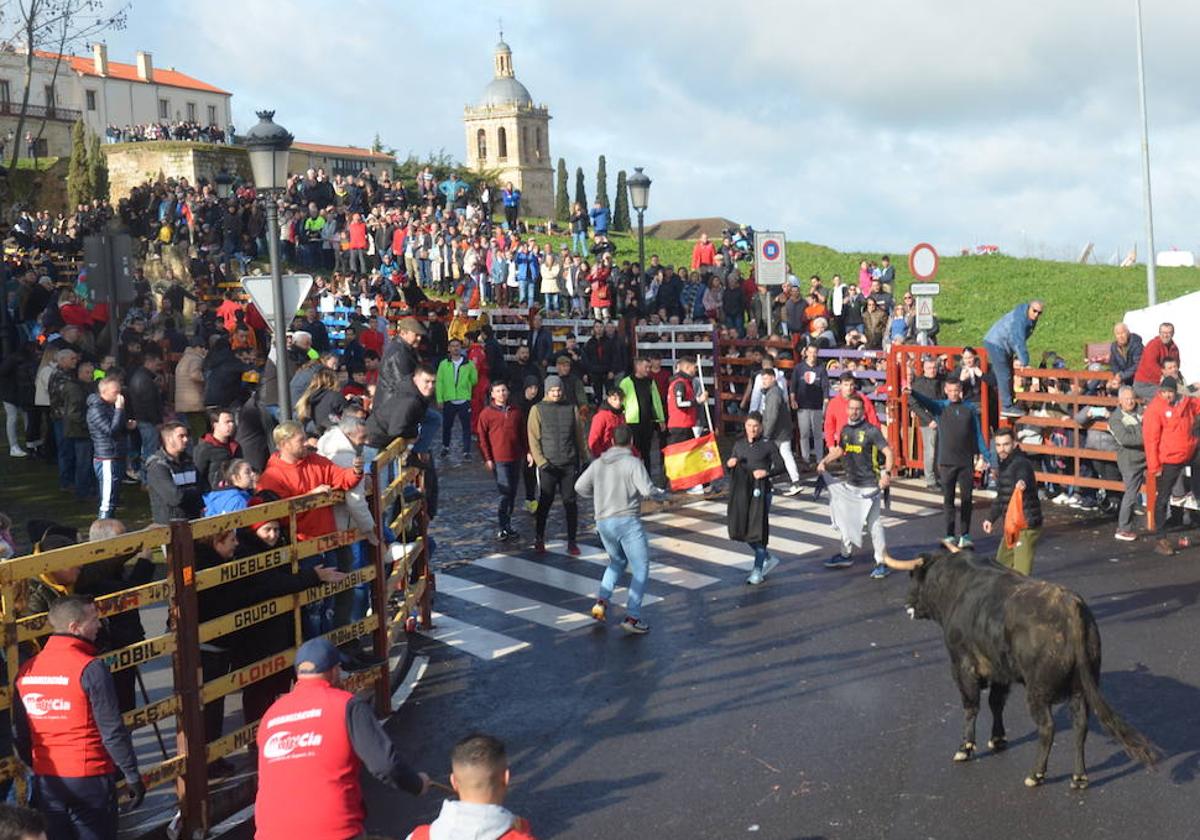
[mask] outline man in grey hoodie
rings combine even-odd
[[[511,780],[504,743],[490,734],[474,733],[457,742],[451,756],[451,784],[459,800],[446,800],[438,817],[431,824],[419,826],[409,834],[407,840],[534,840],[527,820],[513,814],[502,806]]]
[[[613,445],[589,465],[574,485],[578,496],[594,499],[596,527],[610,560],[602,579],[597,600],[592,610],[593,619],[603,622],[606,618],[609,599],[626,566],[630,567],[631,580],[622,629],[631,634],[645,634],[650,628],[640,617],[640,609],[649,574],[649,547],[640,517],[641,498],[660,498],[664,492],[653,485],[642,460],[632,453],[633,432],[628,425],[622,424],[613,430]]]

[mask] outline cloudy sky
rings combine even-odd
[[[1090,240],[1102,261],[1137,244],[1144,249],[1133,0],[1009,0],[1003,4],[913,0],[729,2],[694,0],[685,6],[660,0],[610,0],[606,3],[451,0],[431,4],[394,0],[208,0],[202,5],[135,2],[127,30],[108,35],[110,58],[131,61],[137,49],[151,50],[157,67],[172,66],[232,91],[236,125],[248,128],[257,108],[274,107],[279,121],[302,140],[368,145],[376,133],[402,153],[443,149],[463,158],[462,106],[477,99],[491,76],[498,17],[502,17],[517,76],[551,111],[550,154],[585,169],[590,197],[598,154],[607,154],[610,192],[618,169],[642,165],[654,181],[649,219],[720,215],[837,248],[900,251],[924,239],[946,252],[980,244],[997,244],[1010,253],[1072,258]],[[1192,221],[1200,204],[1200,166],[1196,154],[1200,112],[1195,106],[1200,5],[1190,0],[1144,0],[1157,248],[1200,248]]]

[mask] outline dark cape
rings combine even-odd
[[[727,515],[729,538],[735,541],[768,545],[769,527],[766,503],[767,494],[769,490],[769,479],[755,479],[751,470],[739,463],[730,472],[730,492]],[[757,497],[753,494],[756,487],[762,491]]]

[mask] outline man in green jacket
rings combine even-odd
[[[633,433],[634,446],[645,464],[648,473],[652,474],[651,459],[654,432],[666,422],[662,402],[656,383],[650,376],[650,360],[644,356],[640,356],[635,360],[633,376],[627,375],[620,380],[617,386],[623,395],[625,421]]]
[[[448,342],[449,357],[441,361],[437,370],[435,386],[435,398],[443,415],[442,435],[443,439],[442,458],[449,456],[452,429],[456,419],[460,421],[462,434],[462,461],[469,461],[471,447],[471,400],[473,390],[478,380],[478,373],[473,363],[464,357],[461,340],[455,339]]]

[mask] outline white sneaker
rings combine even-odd
[[[1060,505],[1064,505],[1069,503],[1071,497],[1066,492],[1060,493],[1051,500],[1053,504]]]
[[[10,457],[17,458],[24,458],[28,456],[28,453],[23,450],[18,446],[14,446],[10,448]]]
[[[703,485],[698,485],[688,489],[686,492],[689,495],[704,495],[705,491]]]
[[[779,559],[773,555],[768,555],[768,556],[764,563],[762,571],[762,577],[766,577],[769,573],[779,565]]]
[[[802,491],[803,487],[799,482],[795,482],[782,492],[784,496],[794,496],[798,494]]]
[[[1195,496],[1190,492],[1184,496],[1183,507],[1189,510],[1196,510],[1200,509],[1197,503]]]

